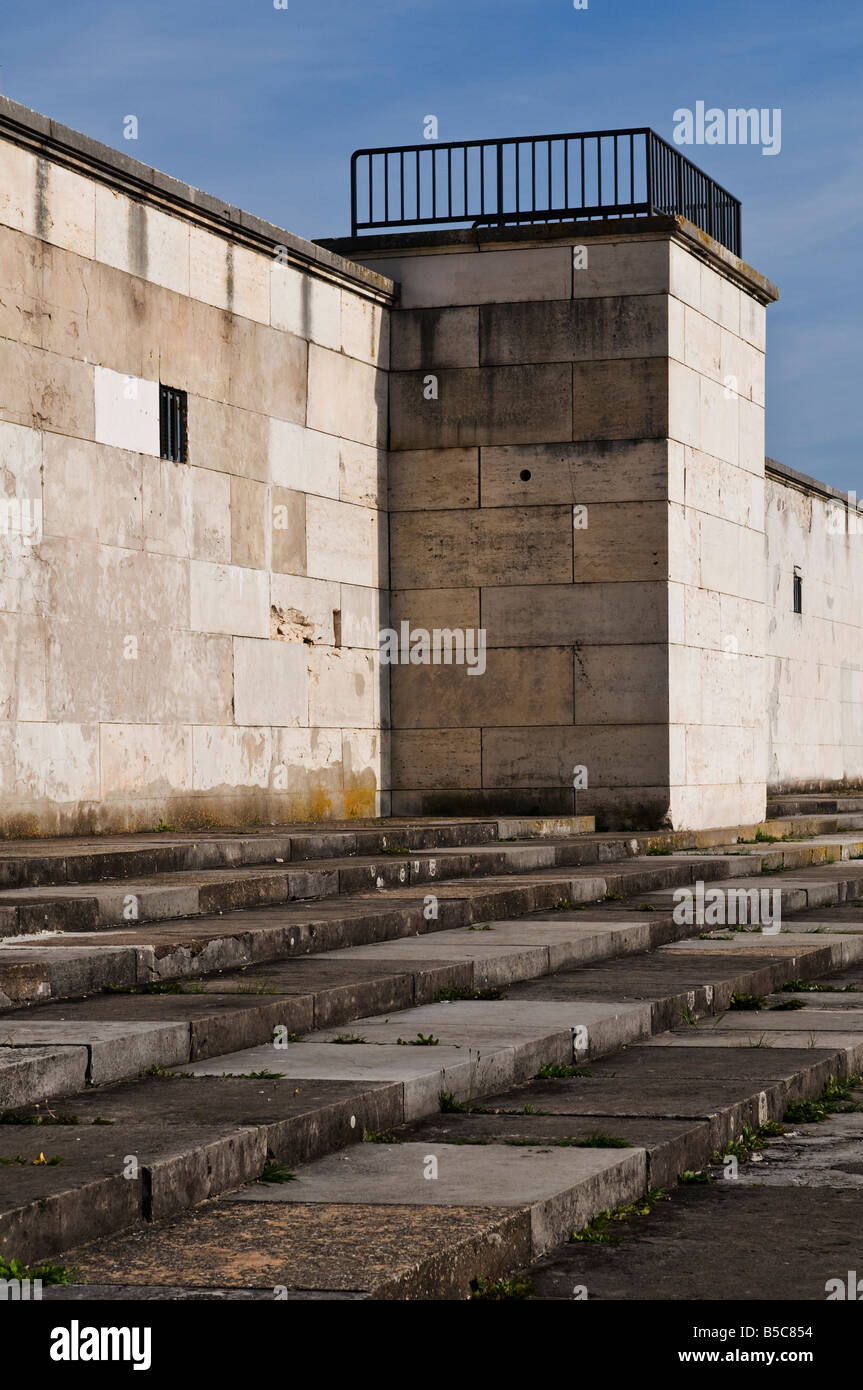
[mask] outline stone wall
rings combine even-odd
[[[392,672],[393,807],[406,813],[503,809],[527,812],[585,811],[610,824],[709,826],[758,819],[764,810],[763,610],[764,307],[776,291],[756,273],[690,228],[666,217],[651,224],[441,233],[352,244],[352,253],[401,283],[392,332],[390,494],[393,615],[416,629],[479,627],[485,631],[489,658],[482,680],[455,666],[399,665]],[[575,790],[576,768],[586,768],[588,789]]]
[[[860,595],[863,570],[863,517],[845,495],[770,462],[767,483],[766,519],[768,615],[766,637],[768,665],[769,786],[774,791],[833,789],[841,785],[863,787],[863,614]],[[802,614],[794,611],[794,568],[802,580]]]
[[[386,429],[389,282],[3,101],[0,124],[0,830],[11,834],[225,821],[387,813],[388,776],[383,738],[389,685],[377,661],[378,634],[387,606]],[[159,382],[188,392],[188,463],[159,458]]]

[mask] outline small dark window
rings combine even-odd
[[[187,395],[186,391],[160,385],[160,453],[162,458],[178,462],[187,462]]]
[[[794,612],[801,615],[803,611],[803,582],[802,577],[799,573],[795,572],[793,578],[793,596]]]

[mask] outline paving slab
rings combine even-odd
[[[401,1142],[483,1146],[490,1144],[505,1144],[534,1147],[591,1145],[591,1141],[612,1138],[622,1141],[630,1147],[644,1149],[647,1155],[647,1187],[664,1187],[675,1184],[680,1172],[700,1167],[712,1151],[710,1125],[706,1122],[659,1120],[648,1117],[616,1117],[598,1120],[594,1117],[546,1114],[472,1114],[441,1115],[401,1127],[395,1137]]]
[[[298,1170],[296,1181],[278,1186],[262,1184],[236,1195],[239,1201],[271,1204],[358,1203],[373,1205],[427,1205],[435,1207],[485,1207],[493,1191],[496,1206],[530,1211],[532,1249],[537,1252],[546,1251],[605,1208],[614,1208],[642,1194],[646,1180],[646,1155],[642,1149],[610,1150],[573,1148],[559,1149],[490,1145],[482,1147],[407,1143],[393,1146],[366,1144]],[[430,1176],[432,1158],[437,1176]]]
[[[76,1127],[145,1124],[161,1134],[174,1127],[262,1128],[267,1149],[278,1161],[292,1166],[361,1140],[364,1133],[387,1131],[403,1120],[402,1084],[393,1082],[346,1082],[311,1080],[288,1076],[270,1079],[227,1076],[189,1077],[173,1075],[123,1083],[102,1090],[83,1091],[52,1112],[75,1121]],[[16,1108],[15,1114],[29,1121],[51,1119],[44,1104]],[[41,1142],[49,1146],[60,1125],[49,1123],[32,1124],[34,1135],[45,1135]]]
[[[206,993],[222,994],[230,992],[237,995],[278,994],[310,998],[313,1005],[312,1024],[298,1025],[292,1031],[309,1031],[311,1026],[321,1028],[363,1015],[435,1001],[441,989],[471,989],[472,971],[467,963],[436,963],[426,960],[412,961],[407,969],[393,970],[361,958],[345,960],[341,951],[323,957],[310,957],[249,967],[233,974],[220,973],[191,987]]]
[[[48,1047],[13,1047],[0,1045],[0,1108],[5,1109],[25,1104],[37,1098],[48,1099],[68,1094],[82,1088],[86,1083],[89,1055],[86,1046]]]
[[[772,1141],[764,1153],[764,1161],[756,1170],[745,1164],[738,1170],[738,1181],[744,1184],[757,1183],[769,1186],[829,1187],[834,1190],[858,1191],[863,1195],[863,1112],[834,1114],[821,1123],[795,1125],[783,1136]],[[863,1093],[857,1091],[852,1099],[858,1104],[863,1103]]]
[[[687,938],[659,948],[670,953],[683,950],[701,953],[705,955],[716,954],[764,953],[775,956],[782,956],[820,973],[848,967],[863,959],[863,937],[849,933],[803,933],[788,931],[784,930],[778,935],[745,931],[726,937]]]
[[[261,1171],[266,1157],[265,1136],[260,1130],[215,1125],[174,1127],[164,1132],[142,1123],[98,1126],[0,1126],[0,1158],[24,1158],[24,1163],[4,1164],[0,1214],[0,1255],[30,1264],[60,1253],[74,1244],[116,1231],[143,1220],[157,1220],[187,1209],[189,1205],[253,1180]],[[34,1166],[41,1153],[48,1162]]]
[[[403,1110],[400,1119],[412,1119],[437,1110],[439,1093],[450,1092],[457,1100],[466,1101],[481,1093],[511,1084],[514,1074],[515,1059],[512,1047],[465,1049],[444,1046],[411,1048],[398,1046],[301,1042],[290,1045],[282,1052],[270,1046],[228,1055],[213,1061],[192,1064],[188,1069],[193,1076],[232,1074],[247,1075],[254,1072],[283,1070],[298,1079],[368,1082],[399,1082],[403,1088]]]
[[[611,1128],[613,1117],[621,1117],[711,1121],[714,1148],[740,1135],[745,1124],[755,1129],[769,1119],[780,1121],[789,1101],[819,1096],[831,1074],[836,1074],[836,1048],[815,1050],[797,1045],[798,1049],[655,1048],[643,1043],[611,1058],[591,1063],[585,1074],[569,1079],[537,1081],[484,1097],[476,1106],[484,1113],[518,1113],[528,1104],[541,1113],[595,1117],[606,1128]]]
[[[863,1038],[863,1008],[859,999],[856,1008],[848,1007],[838,1009],[823,1008],[814,1002],[820,996],[810,994],[808,1007],[798,1011],[764,1009],[756,1011],[748,1010],[729,1010],[721,1015],[721,1022],[717,1021],[716,1025],[705,1022],[699,1023],[697,1031],[712,1032],[715,1025],[723,1032],[734,1031],[766,1031],[771,1035],[774,1030],[786,1033],[806,1033],[832,1031],[847,1033],[859,1033]],[[784,999],[792,996],[780,996]]]
[[[785,982],[789,975],[789,963],[782,957],[724,956],[679,953],[675,955],[655,952],[624,960],[617,959],[515,985],[506,992],[510,1001],[558,999],[588,1000],[592,999],[649,1000],[651,1009],[651,1032],[657,1033],[678,1025],[683,1016],[709,1014],[728,1008],[733,993],[744,992],[765,995]]]
[[[531,1237],[529,1213],[502,1206],[472,1207],[458,1204],[447,1208],[443,1220],[440,1206],[360,1204],[273,1205],[253,1202],[209,1202],[183,1219],[69,1252],[68,1263],[79,1266],[88,1284],[144,1289],[173,1287],[266,1290],[270,1298],[275,1290],[351,1293],[387,1300],[470,1297],[470,1281],[479,1274],[494,1279],[508,1272],[512,1264],[530,1259]]]
[[[182,1022],[116,1022],[97,1020],[75,1020],[44,1022],[10,1020],[7,1015],[0,1022],[0,1039],[5,1047],[24,1048],[29,1054],[38,1048],[51,1049],[68,1046],[84,1050],[87,1061],[86,1080],[96,1086],[137,1075],[151,1066],[175,1066],[189,1058],[189,1026]],[[41,1092],[37,1083],[27,1099],[36,1099]]]
[[[548,947],[543,944],[534,945],[497,943],[492,932],[462,930],[448,931],[344,950],[339,953],[342,959],[360,959],[372,961],[386,969],[405,969],[414,961],[430,961],[455,964],[466,961],[471,967],[471,987],[479,989],[505,987],[514,981],[531,978],[549,971]]]
[[[835,1056],[839,1076],[858,1072],[863,1066],[863,1034],[828,1030],[813,1030],[807,1034],[796,1031],[767,1030],[762,1026],[755,1026],[749,1031],[711,1027],[709,1033],[690,1029],[683,1033],[666,1033],[645,1042],[643,1047],[672,1050],[682,1048],[697,1050],[702,1049],[765,1050],[800,1049],[802,1040],[806,1038],[807,1050]]]
[[[529,1268],[534,1300],[572,1302],[575,1286],[585,1287],[587,1301],[691,1301],[695,1304],[727,1301],[767,1305],[749,1321],[776,1321],[769,1305],[786,1299],[794,1308],[801,1301],[825,1302],[828,1280],[838,1278],[847,1284],[848,1270],[860,1270],[860,1231],[863,1226],[863,1193],[807,1189],[796,1186],[754,1187],[732,1182],[718,1182],[712,1187],[685,1186],[675,1190],[647,1216],[620,1225],[620,1245],[578,1243],[560,1247]],[[694,1307],[692,1320],[704,1326],[702,1314]],[[726,1326],[726,1315],[719,1313],[714,1325]],[[793,1319],[805,1326],[805,1314]]]
[[[513,1047],[517,1060],[516,1074],[530,1075],[545,1062],[570,1063],[575,1059],[606,1054],[650,1035],[650,1009],[648,1005],[607,1001],[463,1001],[435,1004],[402,1011],[392,1019],[379,1016],[355,1021],[352,1029],[371,1044],[394,1044],[401,1038],[408,1046],[421,1035],[439,1038],[439,1046],[493,1048]],[[337,1034],[325,1032],[323,1040],[329,1041]]]
[[[139,982],[139,956],[133,947],[118,946],[106,947],[103,943],[86,941],[84,945],[70,946],[68,942],[56,938],[50,941],[16,945],[0,944],[0,1007],[60,996],[79,996],[89,994],[107,985],[130,986]]]
[[[156,1055],[129,1069],[117,1057],[114,1079],[136,1074],[151,1065],[173,1066],[186,1059],[196,1060],[269,1042],[278,1027],[292,1034],[311,1030],[314,1020],[314,996],[308,994],[274,997],[252,995],[109,993],[78,1001],[68,1001],[9,1012],[0,1019],[0,1038],[19,1035],[22,1028],[40,1026],[54,1029],[74,1024],[85,1040],[98,1037],[97,1030],[107,1024],[181,1029],[185,1034],[184,1050],[171,1058]],[[101,1070],[106,1059],[99,1056],[98,1065]]]

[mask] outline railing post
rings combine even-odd
[[[503,147],[502,142],[498,142],[497,147],[496,175],[497,179],[497,207],[499,223],[501,226],[503,222]]]
[[[357,164],[359,156],[358,153],[353,153],[351,161],[351,214],[352,236],[356,236],[358,229],[357,202]]]
[[[655,212],[654,201],[654,144],[652,131],[647,131],[645,137],[646,161],[646,187],[648,210],[648,215],[652,216]]]

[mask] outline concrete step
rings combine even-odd
[[[90,993],[97,989],[188,977],[263,960],[294,957],[452,926],[469,925],[485,916],[507,917],[554,906],[595,901],[609,894],[619,897],[660,886],[690,881],[696,872],[709,879],[725,875],[730,867],[719,857],[701,862],[685,856],[662,861],[631,859],[598,877],[594,866],[444,881],[391,889],[388,893],[356,894],[316,902],[313,910],[306,904],[293,904],[152,924],[132,923],[123,927],[92,932],[44,933],[0,942],[0,1009],[18,1002]]]
[[[267,1045],[180,1066],[192,1077],[158,1078],[82,1091],[62,1103],[79,1123],[41,1127],[8,1122],[0,1126],[0,1145],[25,1161],[10,1167],[6,1207],[0,1206],[0,1250],[7,1257],[37,1259],[130,1224],[130,1190],[139,1193],[134,1224],[164,1219],[257,1177],[267,1153],[291,1166],[320,1158],[349,1141],[432,1115],[442,1089],[464,1104],[517,1085],[544,1065],[594,1060],[634,1043],[680,1017],[710,1016],[709,1043],[733,992],[753,993],[863,959],[863,934],[801,935],[801,942],[744,933],[734,954],[721,942],[695,940],[552,975],[550,945],[604,936],[608,954],[620,949],[623,912],[611,907],[593,923],[573,911],[500,926],[523,937],[522,955],[532,953],[531,930],[545,938],[532,983],[512,983],[522,972],[509,970],[506,1000],[405,1005],[422,980],[426,1001],[447,970],[467,988],[486,971],[490,951],[505,957],[520,943],[488,940],[496,932],[449,932],[475,954],[460,961],[415,963],[400,978],[379,967],[377,946],[282,965],[268,986],[261,966],[233,976],[234,994],[112,997],[18,1012],[5,1023],[22,1041],[9,1055],[69,1058],[77,1087],[94,1076],[110,1081],[111,1046],[125,1025],[124,1048],[151,1036],[155,1046],[185,1027],[187,1056],[209,1054],[248,1026],[271,1029],[285,1007],[303,1010],[310,1023],[319,1011],[354,1009],[376,992],[379,1007],[401,1006],[398,1015],[354,1019],[351,1032],[367,1040],[334,1045],[334,1026],[321,1027],[304,1041]],[[534,1185],[521,1183],[527,1168],[511,1170],[518,1180],[490,1213],[465,1195],[457,1216],[466,1223],[461,1291],[471,1262],[482,1273],[528,1257],[515,1248],[534,1254],[560,1238],[561,1224],[607,1205],[613,1195],[635,1195],[649,1168],[650,1149],[634,1163],[571,1170],[565,1183],[556,1164],[538,1163]],[[815,1042],[785,1024],[800,1015],[783,1011],[776,1034],[782,1053],[805,1051],[807,1062],[855,1058],[857,1021],[846,1012],[830,1026],[813,1017]],[[429,1264],[382,1287],[440,1297],[455,1263],[435,1256]],[[276,988],[296,966],[314,972],[284,997],[239,993],[242,989]],[[738,1051],[750,1022],[745,1017],[740,1028],[723,1029],[718,1046]],[[34,1173],[34,1142],[62,1162]],[[117,1177],[117,1156],[136,1156],[135,1180]],[[703,1039],[687,1025],[688,1053],[700,1053]],[[29,1116],[49,1119],[59,1106],[31,1105]],[[659,930],[654,915],[636,925],[641,932]],[[387,1208],[404,1203],[396,1181]],[[822,1071],[807,1069],[812,1086],[823,1085]],[[362,1207],[380,1208],[382,1189]],[[410,1046],[419,1033],[437,1043]],[[386,949],[425,944],[406,940]],[[225,990],[224,976],[209,987]],[[501,1173],[512,1168],[503,1153]],[[565,948],[554,959],[572,960]]]
[[[536,870],[607,863],[633,856],[625,841],[604,841],[593,838],[580,842],[576,840],[423,851],[402,855],[307,861],[296,867],[271,864],[239,869],[181,870],[153,875],[48,888],[36,887],[0,890],[0,929],[8,937],[63,930],[76,932],[122,928],[132,922],[167,921],[300,901],[318,900],[482,877],[529,873]]]
[[[767,798],[767,815],[772,818],[857,814],[863,812],[863,793],[857,794],[837,795],[811,793]]]
[[[686,852],[659,857],[630,857],[623,861],[520,872],[513,862],[510,874],[439,879],[430,875],[431,860],[424,861],[418,883],[371,894],[358,892],[316,901],[312,916],[307,903],[292,903],[194,918],[170,918],[159,924],[132,922],[120,928],[42,934],[0,942],[0,1009],[35,999],[62,998],[112,986],[128,986],[189,977],[262,960],[291,957],[475,922],[484,915],[504,918],[570,902],[581,904],[605,897],[625,898],[697,882],[731,878],[745,880],[754,868],[764,874],[800,865],[824,864],[826,887],[819,897],[813,885],[792,899],[783,889],[786,908],[822,901],[829,904],[857,891],[850,861],[860,853],[863,843],[850,834],[792,845],[738,847],[732,852],[711,852],[702,857]],[[582,846],[536,846],[537,853],[579,857]],[[261,870],[252,870],[252,884],[279,884],[278,874],[269,881]],[[197,888],[180,885],[179,893],[200,892],[200,877]],[[668,902],[644,902],[644,908],[665,908]],[[530,847],[516,847],[519,854],[531,854]],[[206,882],[206,892],[220,887]],[[171,893],[171,885],[154,891]],[[79,898],[69,899],[76,910]]]
[[[361,855],[374,856],[404,850],[431,850],[519,839],[561,838],[594,833],[593,817],[562,816],[533,818],[445,819],[425,818],[413,820],[395,818],[376,822],[327,823],[326,827],[303,825],[263,827],[247,831],[180,834],[175,832],[12,841],[0,842],[0,887],[7,888],[84,883],[190,870],[258,865],[279,860],[286,863]]]
[[[68,1253],[92,1285],[145,1298],[166,1287],[264,1291],[283,1286],[292,1295],[403,1298],[468,1297],[473,1280],[500,1278],[553,1248],[604,1210],[640,1200],[647,1188],[671,1184],[681,1170],[703,1166],[710,1154],[750,1127],[781,1118],[789,1101],[817,1096],[830,1076],[845,1077],[857,1063],[863,1039],[862,1010],[850,1035],[803,1046],[753,1047],[725,1034],[715,1048],[677,1046],[675,1032],[589,1063],[586,1073],[561,1080],[530,1081],[475,1100],[471,1113],[429,1115],[398,1124],[406,1099],[393,1100],[394,1083],[381,1081],[377,1090],[383,1122],[366,1133],[379,1142],[359,1145],[358,1095],[352,1095],[341,1121],[349,1130],[350,1146],[297,1162],[300,1149],[287,1124],[277,1138],[279,1095],[347,1083],[289,1076],[282,1081],[215,1077],[143,1083],[149,1098],[130,1085],[84,1101],[122,1124],[142,1119],[142,1102],[162,1105],[168,1136],[172,1125],[185,1126],[186,1143],[201,1143],[194,1129],[206,1103],[214,1128],[235,1104],[239,1086],[257,1091],[257,1111],[267,1110],[267,1147],[296,1173],[294,1181],[264,1185],[254,1183],[220,1199],[215,1192],[189,1216],[176,1210],[177,1183],[163,1181],[149,1227],[141,1217],[130,1234],[94,1241]],[[132,1153],[133,1133],[105,1131],[114,1152]],[[713,969],[711,954],[694,941],[689,950]],[[387,1055],[388,1043],[368,1043],[367,1048]],[[765,954],[766,943],[752,943],[751,955]],[[244,1118],[251,1118],[255,1106],[247,1099]],[[18,1215],[19,1241],[28,1226]],[[787,1015],[777,1022],[777,1037],[784,1031]]]

